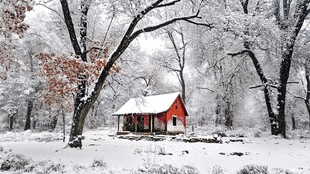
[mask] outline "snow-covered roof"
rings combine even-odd
[[[132,98],[127,102],[116,112],[111,115],[116,115],[137,114],[155,114],[164,112],[168,110],[175,100],[180,94],[179,92],[174,92],[176,93],[173,93],[158,95],[144,97],[136,98]]]

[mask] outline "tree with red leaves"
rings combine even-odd
[[[12,42],[12,38],[15,36],[22,37],[28,28],[29,26],[24,23],[25,15],[26,12],[32,10],[32,6],[30,5],[29,1],[23,0],[0,0],[0,4],[2,8],[0,8],[0,66],[4,69],[0,69],[2,71],[0,75],[0,79],[7,79],[7,72],[10,68],[14,67],[16,68],[20,66],[17,61],[14,57],[12,53],[16,47]]]

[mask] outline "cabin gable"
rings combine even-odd
[[[168,111],[167,112],[167,121],[166,123],[167,127],[166,131],[169,133],[183,133],[185,132],[186,124],[186,116],[188,115],[182,100],[180,96],[178,96],[170,107]]]

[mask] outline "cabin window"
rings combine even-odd
[[[177,121],[177,117],[175,116],[172,117],[173,121],[172,119],[173,123],[173,126],[176,126]]]
[[[175,106],[176,111],[178,108],[178,101],[176,101]]]

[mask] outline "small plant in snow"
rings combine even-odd
[[[167,153],[165,149],[165,147],[163,147],[159,146],[158,149],[158,150],[157,154],[160,155],[172,155],[172,153]]]
[[[268,174],[268,168],[267,166],[251,165],[247,165],[243,167],[237,174]]]
[[[137,154],[141,154],[142,152],[141,148],[136,148],[134,151],[135,156]]]
[[[276,169],[271,169],[270,174],[302,174],[302,172],[300,172],[294,171],[289,169],[285,170],[281,168],[274,168]]]
[[[81,173],[81,170],[84,170],[85,171],[84,174],[86,171],[87,168],[85,166],[76,164],[76,165],[73,166],[73,170],[77,173]]]
[[[193,167],[189,166],[183,166],[180,168],[175,167],[170,164],[164,164],[162,165],[156,164],[151,168],[139,168],[137,172],[134,173],[137,174],[143,173],[152,174],[197,174],[199,173],[197,169]]]
[[[191,166],[187,165],[183,166],[182,167],[180,173],[185,174],[198,174],[199,173],[197,169]]]
[[[212,174],[225,174],[225,172],[222,168],[221,166],[215,165],[212,170]]]
[[[41,161],[37,164],[35,166],[34,165],[32,170],[34,170],[37,174],[41,174],[58,173],[64,173],[64,168],[66,167],[62,164],[56,164],[52,161],[51,160],[47,160],[45,161]]]
[[[93,168],[106,168],[107,166],[106,162],[103,162],[103,159],[96,159],[96,157],[93,161],[92,165],[90,166]]]
[[[24,169],[26,169],[31,162],[32,162],[31,159],[29,159],[20,154],[17,154],[9,153],[5,160],[1,163],[0,170],[3,171],[14,171]]]

